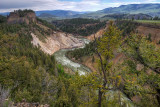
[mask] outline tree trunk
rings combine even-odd
[[[102,88],[99,88],[99,92],[98,99],[98,107],[101,107],[102,97],[103,92],[102,94],[101,89]]]
[[[160,89],[157,89],[158,95],[156,96],[157,98],[157,100],[160,106]]]

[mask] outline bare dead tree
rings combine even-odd
[[[0,107],[3,107],[6,100],[9,100],[7,98],[9,97],[10,89],[7,89],[3,88],[0,84]]]

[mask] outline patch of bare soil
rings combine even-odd
[[[113,58],[113,64],[115,65],[119,63],[122,63],[124,61],[125,57],[126,56],[122,53],[119,54],[114,57],[116,58]]]
[[[159,43],[160,39],[160,29],[159,28],[155,28],[143,26],[138,26],[137,29],[140,35],[141,34],[145,36],[149,36],[147,35],[151,34],[151,40],[155,43]]]
[[[98,71],[97,66],[97,65],[96,61],[92,61],[93,59],[92,60],[93,56],[88,57],[82,59],[85,61],[81,63],[83,64],[89,68],[94,72],[97,72]],[[96,59],[96,56],[94,56],[94,59]]]

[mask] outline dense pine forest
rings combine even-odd
[[[98,20],[90,19],[77,18],[73,19],[69,19],[57,21],[53,21],[52,23],[58,28],[63,31],[68,33],[72,33],[79,36],[87,36],[95,33],[99,30],[105,27],[106,25],[106,23],[102,21],[102,22]]]
[[[52,23],[36,18],[36,22],[31,22],[28,24],[24,23],[8,24],[6,17],[0,16],[0,107],[9,107],[25,101],[31,104],[35,103],[39,105],[46,105],[50,107],[82,107],[80,106],[89,107],[134,107],[160,107],[160,48],[159,43],[155,42],[151,34],[147,35],[143,35],[136,29],[143,24],[141,24],[132,20],[120,20],[100,22],[99,20],[87,19],[71,19],[56,21]],[[86,44],[84,48],[78,48],[67,52],[66,55],[69,59],[73,59],[81,63],[80,59],[87,57],[91,57],[93,62],[88,64],[95,68],[95,71],[85,73],[85,75],[81,75],[78,71],[69,70],[73,73],[68,73],[65,66],[62,65],[55,60],[55,56],[44,53],[40,46],[33,46],[32,41],[33,39],[31,33],[38,35],[38,37],[44,44],[47,37],[51,37],[54,32],[63,31],[66,33],[70,33],[82,36],[88,36],[106,27],[107,22],[107,28],[102,36],[100,35],[88,44]],[[29,12],[34,12],[30,10],[20,10],[16,13],[23,17]]]
[[[23,100],[25,98],[27,101],[32,102],[42,102],[39,100],[42,100],[45,95],[43,95],[47,92],[48,93],[47,89],[45,81],[46,82],[50,80],[45,80],[46,76],[48,79],[55,78],[51,75],[56,75],[55,70],[56,66],[54,56],[51,56],[47,55],[31,44],[32,36],[31,38],[29,30],[30,31],[32,27],[25,24],[19,24],[9,25],[5,23],[7,22],[2,22],[0,26],[0,56],[0,77],[1,91],[1,95],[4,94],[1,99],[1,106],[3,106],[3,101],[10,96],[9,99],[15,102],[19,102]],[[9,95],[4,95],[7,94]],[[36,96],[39,95],[41,96]]]

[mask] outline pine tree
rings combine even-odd
[[[133,95],[141,96],[141,101],[140,105],[145,106],[143,105],[151,106],[155,106],[155,107],[159,104],[158,103],[160,104],[160,90],[159,92],[160,86],[160,74],[159,76],[160,70],[159,72],[160,66],[160,48],[153,43],[147,40],[147,38],[137,34],[132,34],[125,40],[126,44],[122,47],[123,52],[127,58],[122,66],[122,77],[125,82],[125,88],[126,88],[125,92],[131,97],[135,96]],[[147,85],[147,89],[146,87]]]
[[[101,78],[102,82],[99,87],[98,100],[98,106],[101,107],[101,104],[103,99],[102,99],[105,94],[106,89],[107,90],[111,90],[110,88],[105,85],[110,84],[110,80],[109,79],[111,72],[112,62],[110,61],[114,56],[113,51],[120,45],[121,35],[121,31],[117,28],[115,27],[113,22],[111,21],[109,26],[107,30],[104,34],[103,37],[98,40],[96,40],[97,44],[97,47],[96,52],[99,58],[99,64],[100,72],[99,70],[100,77],[98,78]]]

